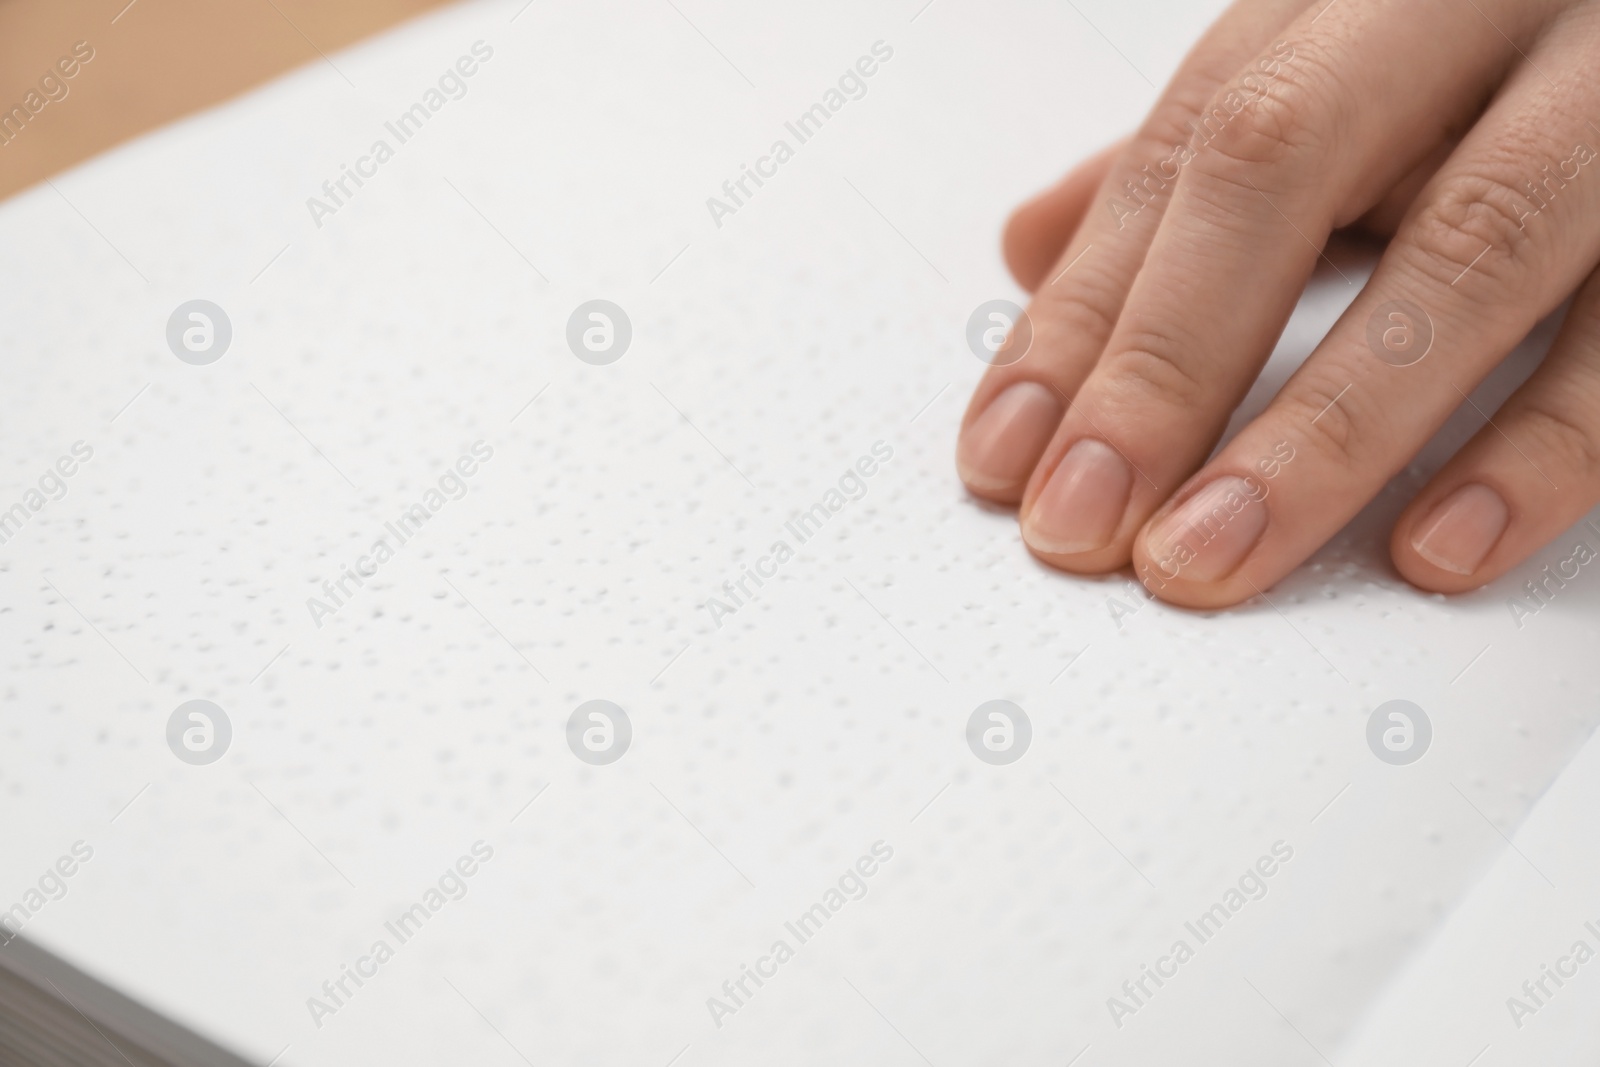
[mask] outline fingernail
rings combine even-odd
[[[1190,581],[1211,582],[1227,577],[1236,569],[1260,539],[1268,523],[1264,485],[1234,476],[1223,476],[1198,491],[1173,512],[1156,523],[1146,535],[1145,548],[1157,568],[1168,578],[1180,576]]]
[[[1417,553],[1436,567],[1461,575],[1468,575],[1474,572],[1500,539],[1509,522],[1509,509],[1500,495],[1489,487],[1475,483],[1461,487],[1440,502],[1416,528],[1411,544]]]
[[[1062,419],[1063,408],[1055,392],[1044,384],[1023,381],[1012,385],[995,397],[981,415],[961,434],[957,454],[957,465],[964,482],[973,488],[991,491],[1000,491],[1018,488],[1025,484]]]
[[[1076,554],[1097,550],[1111,543],[1125,511],[1131,486],[1131,472],[1127,463],[1114,449],[1101,441],[1085,438],[1070,446],[1024,520],[1023,537],[1032,548],[1048,554]]]

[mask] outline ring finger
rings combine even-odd
[[[1600,168],[1587,115],[1600,112],[1600,93],[1587,82],[1587,44],[1600,24],[1592,7],[1570,13],[1590,23],[1547,35],[1505,83],[1500,96],[1419,198],[1368,286],[1277,399],[1154,517],[1137,540],[1135,563],[1158,595],[1191,606],[1214,607],[1244,600],[1275,582],[1334,534],[1409,460],[1488,370],[1589,274],[1600,255],[1600,179],[1588,172]],[[1423,329],[1429,342],[1395,353],[1387,341],[1409,328]]]

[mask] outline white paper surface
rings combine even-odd
[[[262,1063],[814,1063],[1347,1064],[1569,1062],[1596,1050],[1597,962],[1516,1029],[1504,1001],[1600,917],[1592,858],[1599,581],[1585,569],[1520,628],[1506,601],[1593,531],[1578,528],[1494,588],[1446,600],[1400,582],[1383,553],[1390,523],[1430,462],[1482,422],[1460,412],[1426,459],[1265,602],[1206,617],[1150,603],[1121,577],[1086,581],[1047,571],[1023,552],[1012,516],[966,497],[950,461],[962,405],[981,369],[962,337],[972,307],[1017,292],[999,265],[995,235],[1009,205],[1136,121],[1159,83],[1219,6],[936,2],[926,8],[826,4],[758,13],[733,4],[467,4],[416,23],[93,162],[0,206],[8,394],[0,451],[7,507],[80,440],[94,453],[0,551],[6,847],[0,850],[0,907],[18,901],[79,840],[94,850],[24,932],[84,968]],[[853,99],[719,227],[704,205],[880,40],[893,52]],[[480,40],[494,55],[319,228],[306,206]],[[320,627],[306,606],[480,440],[493,456]],[[1354,294],[1335,275],[1315,283],[1248,407],[1258,409]],[[1017,702],[1034,724],[1030,751],[1009,767],[980,763],[963,738],[972,709],[993,698]],[[1366,747],[1367,716],[1393,698],[1425,707],[1436,735],[1421,763],[1388,767]],[[567,317],[597,297],[625,308],[634,338],[619,362],[591,367],[567,350]],[[592,698],[626,709],[633,745],[611,766],[586,766],[566,746],[567,717]],[[225,308],[234,340],[217,363],[189,366],[167,348],[167,318],[193,298]],[[190,767],[167,748],[168,716],[197,697],[224,708],[234,737],[218,762]],[[404,944],[386,928],[480,840],[494,855]],[[1278,843],[1293,855],[1205,945],[1185,930]],[[784,530],[876,445],[893,454],[805,545]],[[812,938],[786,931],[879,841],[894,853]],[[703,606],[782,538],[799,551],[719,628]],[[1195,955],[1118,1027],[1107,1002],[1186,937]],[[795,954],[718,1021],[707,1004],[782,938]],[[319,1019],[307,1004],[382,939],[394,956]],[[1525,357],[1479,391],[1487,407],[1528,369]]]

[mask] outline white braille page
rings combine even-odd
[[[1595,1015],[1598,961],[1516,1029],[1504,1001],[1600,918],[1592,851],[1600,579],[1573,556],[1600,533],[1580,525],[1492,588],[1448,600],[1409,588],[1386,561],[1388,530],[1413,488],[1485,418],[1465,404],[1429,452],[1298,573],[1240,609],[1203,616],[1153,603],[1123,575],[1089,581],[1049,571],[1022,550],[1013,515],[966,496],[953,470],[954,433],[982,365],[967,348],[967,317],[986,300],[1022,298],[1000,264],[996,238],[1008,207],[1132,125],[1220,3],[821,3],[758,11],[723,1],[512,2],[449,8],[116,151],[0,205],[6,412],[0,420],[0,510],[20,505],[0,550],[1,907],[21,906],[23,936],[259,1064],[1082,1064],[1442,1063],[1564,1062]],[[1352,298],[1373,253],[1335,247],[1246,406],[1256,412]],[[1369,716],[1397,699],[1424,711],[1432,733],[1422,759],[1397,766],[1368,745]],[[1474,395],[1491,412],[1548,340],[1547,330]],[[1017,717],[968,719],[996,699],[1026,713],[1025,751]]]

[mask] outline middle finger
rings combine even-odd
[[[1141,525],[1205,458],[1279,337],[1332,229],[1358,217],[1419,162],[1463,116],[1476,112],[1483,87],[1494,83],[1516,53],[1506,37],[1541,19],[1545,3],[1479,0],[1497,18],[1499,28],[1445,0],[1419,0],[1399,5],[1377,0],[1340,0],[1339,4],[1305,13],[1283,34],[1290,50],[1266,84],[1241,81],[1215,97],[1194,159],[1182,176],[1100,362],[1081,387],[1031,479],[1022,503],[1023,535],[1031,550],[1056,566],[1093,573],[1124,566]]]

